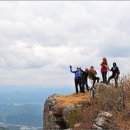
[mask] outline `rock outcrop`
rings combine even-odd
[[[56,129],[54,130],[64,129],[68,129],[68,125],[67,118],[68,113],[75,110],[82,109],[82,106],[80,105],[80,101],[82,101],[86,100],[87,95],[83,94],[78,94],[80,95],[79,97],[75,94],[68,96],[65,97],[57,95],[58,94],[53,94],[55,95],[49,96],[44,105],[44,118],[43,116],[44,120],[44,130],[47,129],[52,130]],[[67,100],[65,99],[68,98],[68,99],[73,96],[75,99],[75,101]],[[67,102],[68,104],[65,103]],[[88,97],[87,99],[89,99]],[[77,106],[76,104],[77,102]]]
[[[49,97],[46,101],[44,105],[44,113],[43,111],[44,117],[44,130],[48,130],[72,129],[70,128],[77,129],[81,129],[79,128],[86,129],[84,128],[91,129],[113,129],[120,128],[120,124],[117,122],[115,122],[116,118],[116,114],[118,116],[121,122],[124,118],[127,118],[127,124],[123,124],[124,126],[125,127],[121,126],[122,128],[126,127],[127,129],[129,126],[129,110],[127,113],[128,105],[126,110],[125,98],[124,93],[122,88],[115,89],[113,86],[111,86],[101,83],[100,83],[96,85],[96,89],[93,90],[85,93],[75,94],[70,95],[66,96],[62,96],[55,94]],[[124,110],[126,111],[125,115],[119,116],[118,114],[123,112]],[[92,116],[92,118],[91,118],[87,116]],[[93,96],[94,94],[94,98],[93,100]],[[86,115],[84,114],[87,113]]]
[[[49,130],[54,129],[58,129],[61,127],[57,124],[56,119],[54,115],[53,112],[56,106],[56,102],[54,97],[57,95],[53,95],[51,96],[47,99],[45,104],[44,105],[44,129],[51,129]],[[60,113],[59,116],[60,118]]]
[[[112,114],[111,114],[107,112],[103,111],[99,113],[97,118],[95,119],[95,123],[93,124],[93,128],[96,129],[100,129],[101,130],[105,129],[109,129],[111,126],[110,127],[111,123]]]

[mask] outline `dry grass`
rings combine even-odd
[[[119,84],[121,88],[123,88],[124,91],[121,93],[124,93],[125,99],[124,97],[125,109],[123,112],[113,112],[114,122],[118,128],[122,129],[123,130],[130,130],[130,75],[128,74],[126,75],[125,75],[120,79],[120,83]]]
[[[117,128],[120,128],[122,130],[130,130],[130,117],[128,117],[128,111],[126,111],[117,113],[112,112],[113,114],[113,122]]]
[[[97,117],[98,114],[101,109],[100,106],[93,101],[90,107],[88,107],[85,111],[84,110],[82,114],[83,116],[83,120],[82,118],[83,124],[83,125],[78,128],[81,129],[88,129],[92,128],[94,121]]]
[[[90,103],[85,109],[77,111],[73,111],[68,115],[69,125],[71,128],[78,129],[91,129],[95,119],[100,111],[107,109],[106,111],[107,111],[113,114],[112,120],[112,124],[115,129],[130,130],[130,76],[128,75],[123,77],[119,80],[119,87],[117,88],[114,87],[116,86],[111,85],[111,87],[101,88],[100,89],[98,96],[93,100],[92,100],[90,92],[75,94],[73,94],[65,96],[56,96],[55,99],[58,104],[62,106],[71,106],[82,103]],[[77,128],[72,127],[77,123],[81,123],[83,125],[81,125]],[[119,99],[121,98],[122,100],[120,101]]]
[[[73,94],[65,96],[56,96],[55,99],[57,103],[63,106],[72,106],[80,103],[86,101],[90,101],[91,96],[90,98],[90,92],[87,92],[85,93]]]

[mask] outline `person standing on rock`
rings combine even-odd
[[[91,66],[90,70],[89,71],[89,77],[93,82],[92,88],[90,89],[93,89],[96,81],[97,79],[97,83],[99,83],[99,79],[101,78],[97,77],[96,78],[97,73],[95,69],[94,70],[94,66]]]
[[[101,71],[103,82],[103,83],[107,83],[107,73],[109,69],[108,62],[107,64],[107,59],[105,57],[102,59],[102,63],[100,64],[101,66]]]
[[[84,72],[80,67],[81,73],[81,84],[83,94],[85,91],[85,85],[87,90],[88,91],[89,91],[88,80],[88,75],[89,69],[87,67]]]
[[[118,80],[120,72],[118,67],[114,61],[113,66],[110,70],[111,72],[112,70],[112,74],[108,79],[108,85],[110,82],[110,80],[114,78],[115,82],[115,86],[117,89],[118,85]]]
[[[77,92],[78,94],[78,85],[80,89],[80,92],[82,92],[81,81],[81,71],[77,66],[77,70],[76,71],[72,71],[72,66],[70,64],[70,72],[74,73],[75,75],[74,79],[75,83],[76,94]]]

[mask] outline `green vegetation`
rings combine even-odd
[[[79,103],[83,108],[87,108],[87,107],[91,106],[91,102],[89,101],[83,101]]]
[[[83,117],[82,116],[82,111],[80,110],[75,110],[71,111],[67,116],[67,120],[66,118],[67,122],[68,128],[72,128],[76,123],[80,123],[80,121],[81,121]]]

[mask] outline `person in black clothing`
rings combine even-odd
[[[73,71],[72,70],[72,66],[70,66],[70,72],[74,73],[75,75],[74,79],[75,85],[76,93],[78,93],[78,85],[80,89],[80,92],[82,92],[81,81],[81,71],[77,66],[77,70]]]
[[[95,69],[94,70],[94,66],[91,66],[89,73],[90,80],[91,78],[93,80],[93,84],[91,90],[92,88],[93,90],[96,80],[98,84],[100,79],[99,77],[96,77],[97,73]]]
[[[81,84],[82,92],[85,93],[85,85],[88,92],[89,91],[88,82],[88,71],[89,71],[87,67],[84,72],[80,67],[81,73]]]
[[[115,80],[115,87],[118,87],[118,80],[120,72],[118,67],[117,66],[115,62],[113,63],[113,67],[109,70],[112,71],[112,75],[108,78],[108,85],[110,82],[110,80],[114,78]]]

